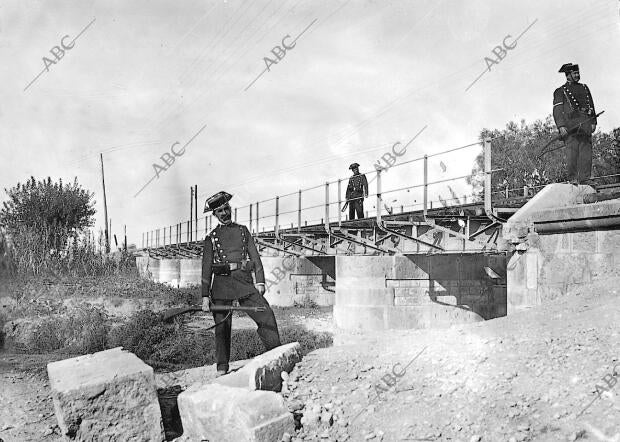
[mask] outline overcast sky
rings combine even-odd
[[[95,193],[98,230],[104,224],[99,152],[104,158],[108,213],[118,236],[126,223],[130,242],[140,245],[142,232],[189,218],[189,186],[198,184],[200,217],[206,196],[222,189],[234,194],[233,205],[238,207],[350,175],[347,166],[355,160],[364,172],[373,172],[373,164],[398,141],[405,143],[425,128],[398,162],[476,142],[482,128],[504,128],[507,121],[542,119],[551,112],[553,90],[565,81],[558,67],[567,62],[579,63],[583,82],[589,85],[598,111],[605,110],[598,127],[606,132],[620,125],[620,89],[617,82],[620,65],[620,4],[617,0],[427,1],[306,0],[206,1],[1,0],[0,7],[0,122],[0,188],[8,188],[31,177],[74,180]],[[428,160],[433,180],[461,176],[471,171],[477,146]],[[421,162],[415,162],[384,172],[383,190],[421,184]],[[415,188],[409,194],[385,194],[388,205],[408,205],[420,197]],[[462,180],[435,186],[432,195],[450,196],[448,184],[460,194],[469,191]],[[173,147],[178,152],[191,139],[184,152],[166,171],[161,157]],[[318,188],[304,196],[304,204],[321,204],[325,189]],[[305,30],[280,61],[271,52],[273,47],[288,44]],[[512,47],[500,61],[491,51],[504,41]],[[281,199],[282,211],[295,210],[297,195]],[[59,60],[49,51],[64,44],[68,48]],[[261,217],[273,211],[273,202],[261,204]],[[310,220],[323,216],[324,208],[303,215]],[[266,67],[265,56],[276,61],[248,88]],[[155,175],[154,164],[160,164],[159,176],[142,189]],[[485,56],[499,61],[488,70]],[[273,218],[261,220],[261,226],[273,224]],[[239,219],[249,218],[246,207]],[[465,90],[482,73],[477,83]]]

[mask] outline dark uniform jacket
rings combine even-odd
[[[204,241],[202,267],[202,297],[212,295],[212,299],[238,299],[256,292],[251,272],[252,267],[255,273],[256,283],[265,283],[263,266],[255,244],[247,227],[233,222],[227,225],[219,225],[208,234]],[[213,275],[212,266],[214,262],[238,263],[248,258],[251,262],[250,269],[246,270],[233,270],[230,275]]]
[[[580,83],[567,83],[558,88],[554,91],[553,106],[553,115],[557,128],[564,127],[568,130],[582,122],[584,122],[579,129],[580,133],[591,134],[591,125],[597,122],[595,117],[585,122],[587,117],[596,115],[593,100],[591,94],[587,85]]]
[[[345,196],[346,200],[349,200],[355,198],[362,197],[368,194],[368,182],[366,176],[363,174],[358,173],[358,174],[352,176],[349,180]]]

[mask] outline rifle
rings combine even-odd
[[[563,147],[565,147],[565,145],[560,146],[553,149],[547,150],[547,147],[553,143],[560,140],[564,141],[562,135],[558,134],[551,139],[541,150],[541,154],[538,154],[537,159],[540,159],[544,155],[550,152],[554,151]],[[581,126],[583,124],[593,119],[598,117],[606,111],[602,111],[595,115],[589,117],[585,119],[579,123],[573,126],[569,129],[567,129],[567,135],[578,130]]]
[[[361,196],[360,197],[350,198],[352,199],[347,199],[342,209],[341,208],[341,212],[344,212],[348,206],[350,201],[354,201],[366,198],[367,197]]]
[[[265,307],[248,307],[228,305],[216,305],[210,304],[208,309],[203,309],[202,305],[192,305],[173,308],[166,310],[160,314],[161,321],[169,321],[176,316],[190,312],[196,312],[200,311],[211,312],[224,312],[241,311],[262,312],[266,310]]]

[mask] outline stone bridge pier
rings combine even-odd
[[[474,322],[506,315],[506,255],[498,253],[474,253],[415,254],[386,256],[336,256],[336,294],[334,308],[334,321],[337,328],[353,330],[373,330],[448,327],[453,324]]]

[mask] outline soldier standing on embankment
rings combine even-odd
[[[567,167],[568,179],[575,184],[581,184],[592,179],[592,134],[596,129],[597,120],[592,97],[587,85],[579,83],[580,77],[579,68],[577,64],[567,63],[560,68],[559,72],[566,75],[566,83],[554,91],[553,106],[553,116],[561,138],[565,142],[567,150]]]
[[[265,312],[246,312],[258,325],[258,334],[264,346],[269,350],[281,345],[275,315],[264,297],[265,289],[265,280],[262,262],[252,237],[247,227],[232,222],[229,201],[233,196],[225,192],[219,192],[206,200],[204,212],[213,211],[220,224],[207,235],[204,241],[202,268],[202,292],[204,309],[208,307],[210,300],[215,305],[231,305],[236,299],[242,307],[265,307]],[[232,319],[231,312],[212,312],[216,324],[215,333],[217,368],[217,376],[228,373],[230,356]],[[256,284],[253,283],[252,271],[255,272]]]

